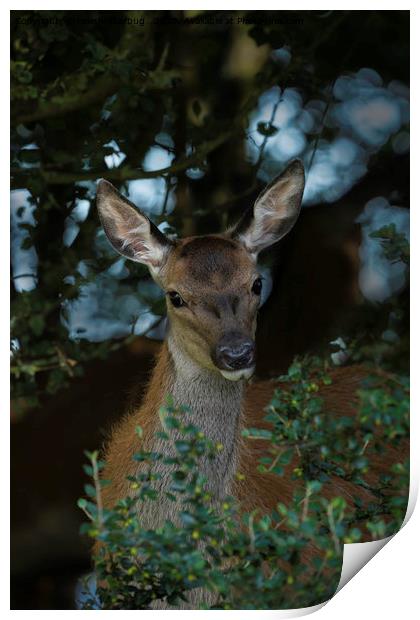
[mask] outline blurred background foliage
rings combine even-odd
[[[87,550],[78,539],[79,515],[73,504],[83,488],[80,473],[82,448],[97,447],[110,423],[122,412],[130,383],[143,384],[155,349],[165,330],[163,297],[142,267],[118,257],[106,242],[94,208],[96,181],[105,177],[147,213],[166,233],[181,236],[221,231],[253,202],[262,187],[294,157],[303,159],[307,178],[303,211],[297,226],[277,250],[263,257],[264,299],[257,336],[259,376],[274,376],[285,371],[295,355],[325,348],[333,340],[333,363],[368,358],[395,371],[407,373],[408,320],[409,11],[228,11],[11,11],[11,149],[12,153],[11,256],[12,465],[13,568],[17,606],[53,607],[71,599],[69,582],[87,565]]]

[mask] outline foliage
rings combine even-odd
[[[267,409],[266,420],[273,424],[273,431],[247,428],[244,432],[248,438],[265,438],[270,444],[269,456],[262,458],[258,468],[283,476],[293,451],[298,451],[300,465],[293,470],[296,486],[293,500],[288,506],[280,502],[271,514],[252,513],[243,515],[231,497],[215,500],[206,488],[205,480],[200,473],[200,460],[205,456],[211,459],[220,447],[210,443],[198,428],[182,422],[183,409],[175,409],[170,399],[160,413],[164,429],[157,436],[168,442],[173,428],[182,436],[175,442],[176,456],[169,458],[160,453],[139,450],[133,458],[142,464],[138,476],[130,478],[132,494],[110,510],[102,507],[100,486],[108,483],[100,480],[99,471],[104,464],[97,461],[97,453],[89,454],[91,463],[86,469],[96,484],[85,486],[89,500],[79,500],[79,506],[89,515],[90,523],[83,526],[83,532],[102,544],[95,565],[96,576],[101,585],[97,593],[104,609],[148,609],[156,600],[175,605],[188,599],[188,593],[199,587],[212,592],[211,607],[225,609],[263,609],[303,607],[318,604],[333,595],[341,573],[342,543],[358,542],[367,531],[373,539],[386,537],[399,529],[404,517],[408,490],[408,462],[397,462],[373,485],[366,482],[371,455],[384,453],[384,445],[395,444],[408,436],[408,387],[405,378],[376,376],[367,380],[360,394],[360,410],[354,418],[331,418],[317,394],[320,383],[327,384],[332,381],[318,358],[294,361]],[[142,528],[139,503],[159,501],[160,496],[153,483],[161,476],[153,468],[159,461],[171,467],[172,485],[168,495],[176,504],[176,518],[153,530]],[[362,492],[367,489],[372,494],[368,504],[356,495],[354,506],[338,495],[326,500],[322,489],[332,477],[352,482]],[[96,607],[99,601],[88,597],[87,608]],[[378,440],[378,428],[384,429]]]
[[[372,375],[363,380],[361,389],[358,394],[360,401],[357,415],[343,416],[328,407],[334,407],[339,411],[340,404],[326,406],[318,394],[319,385],[331,385],[331,377],[325,369],[326,362],[316,357],[295,361],[286,376],[279,378],[283,383],[275,391],[265,419],[273,427],[273,431],[264,431],[264,435],[270,442],[270,456],[265,457],[259,467],[261,471],[284,475],[284,467],[289,464],[295,451],[299,452],[300,466],[294,470],[295,477],[325,483],[332,478],[352,483],[372,493],[376,500],[363,507],[362,501],[356,503],[355,509],[346,511],[348,522],[374,531],[377,516],[393,514],[394,503],[405,510],[406,496],[401,496],[408,488],[408,462],[404,463],[398,470],[399,474],[407,476],[403,481],[399,476],[385,476],[375,485],[368,483],[365,477],[371,473],[370,460],[375,454],[386,455],[386,446],[397,445],[409,436],[409,377],[393,375],[372,370]],[[404,513],[397,512],[389,522],[380,521],[381,531],[391,533],[398,529]],[[258,429],[247,429],[246,436],[258,438],[262,434]]]
[[[408,377],[409,373],[409,367],[410,333],[409,329],[410,307],[409,284],[409,267],[410,253],[409,242],[405,235],[397,232],[395,226],[391,224],[374,231],[370,236],[381,244],[383,254],[387,260],[393,263],[398,262],[404,265],[404,272],[401,279],[401,289],[382,303],[374,303],[366,300],[352,315],[350,323],[344,327],[346,335],[345,340],[338,338],[333,344],[337,350],[334,355],[339,359],[356,363],[369,363],[386,370]]]

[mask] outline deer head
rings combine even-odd
[[[97,205],[102,225],[111,244],[122,256],[147,265],[153,278],[162,288],[166,294],[171,337],[177,346],[200,366],[221,374],[228,380],[248,379],[253,373],[255,365],[255,346],[254,337],[262,284],[257,265],[257,257],[260,251],[275,243],[288,233],[298,219],[304,186],[304,170],[300,161],[294,161],[283,173],[268,185],[237,225],[222,234],[189,237],[175,241],[169,239],[140,211],[108,182],[102,179],[98,184]]]

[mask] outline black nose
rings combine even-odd
[[[255,345],[254,341],[241,335],[233,334],[225,336],[216,347],[214,355],[214,361],[217,367],[224,370],[236,370],[248,368],[254,364],[255,354]]]

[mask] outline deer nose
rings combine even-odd
[[[238,370],[248,368],[254,364],[255,354],[255,344],[253,340],[241,336],[231,335],[223,338],[216,347],[215,351],[214,360],[217,367],[223,370]]]

